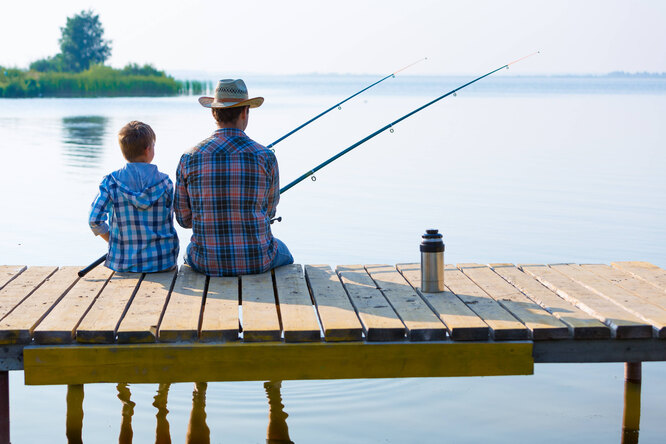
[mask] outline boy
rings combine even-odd
[[[119,272],[157,272],[175,268],[179,249],[179,244],[173,221],[173,183],[166,174],[159,172],[156,166],[151,163],[154,157],[155,134],[149,125],[136,121],[132,121],[123,127],[118,134],[119,144],[124,157],[128,162],[125,167],[104,177],[99,188],[99,194],[93,203],[89,219],[89,224],[94,234],[100,236],[110,244],[105,266]],[[106,223],[108,213],[110,223]]]

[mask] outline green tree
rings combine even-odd
[[[59,41],[63,60],[63,64],[66,70],[70,71],[79,72],[88,69],[91,64],[102,63],[111,55],[111,42],[103,39],[103,35],[104,31],[98,16],[91,9],[80,13],[72,17],[67,18],[67,22],[65,27],[61,28],[61,37]]]

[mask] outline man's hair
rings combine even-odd
[[[244,108],[247,108],[247,106],[238,106],[240,107],[222,108],[212,108],[212,113],[216,121],[221,124],[224,123],[232,123],[236,121],[242,112]]]
[[[156,135],[150,126],[144,123],[137,121],[131,121],[122,128],[118,134],[118,138],[122,153],[127,161],[132,162],[143,154],[146,148],[156,141]]]

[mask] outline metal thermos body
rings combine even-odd
[[[444,292],[444,254],[445,246],[442,239],[442,234],[436,229],[428,229],[422,237],[422,241],[420,246],[421,256],[421,288],[423,292],[431,293]]]

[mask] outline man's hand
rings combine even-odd
[[[99,235],[99,236],[104,239],[108,244],[109,240],[109,232],[106,233],[102,234]]]

